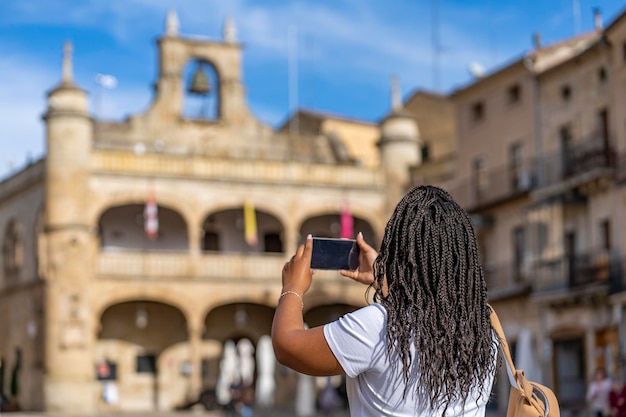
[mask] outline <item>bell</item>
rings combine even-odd
[[[211,89],[209,78],[207,74],[204,70],[203,65],[199,63],[191,79],[191,82],[187,91],[192,94],[205,95],[209,93]]]

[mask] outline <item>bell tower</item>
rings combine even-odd
[[[180,36],[178,20],[175,12],[171,11],[167,14],[165,35],[157,41],[159,49],[159,75],[155,85],[156,95],[152,111],[156,113],[156,117],[179,117],[183,115],[185,92],[200,96],[214,95],[216,110],[214,117],[217,120],[240,123],[249,118],[250,114],[245,101],[245,93],[242,81],[242,45],[237,42],[235,25],[231,19],[227,18],[224,25],[223,39],[219,41],[201,38],[185,38]],[[184,73],[185,69],[189,63],[195,64],[195,70],[188,84],[185,86]],[[207,73],[209,67],[213,69],[216,81],[215,86]]]

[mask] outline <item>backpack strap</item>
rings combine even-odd
[[[489,304],[488,306],[491,311],[490,315],[492,326],[499,340],[499,347],[505,359],[505,363],[511,387],[517,390],[521,396],[526,398],[531,405],[532,405],[546,417],[548,416],[551,411],[550,399],[548,398],[543,390],[548,390],[547,388],[537,383],[528,381],[525,377],[523,370],[516,370],[512,359],[506,338],[498,317],[494,309]],[[558,406],[555,402],[557,411],[555,415],[559,416]]]
[[[518,385],[516,376],[517,372],[514,365],[510,352],[508,344],[502,327],[498,317],[494,309],[489,305],[488,306],[491,311],[491,315],[490,315],[492,326],[499,340],[499,347],[505,359],[505,362],[507,373],[511,386],[519,390],[522,388]]]

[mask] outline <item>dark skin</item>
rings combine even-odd
[[[323,331],[323,326],[307,329],[304,325],[301,300],[294,294],[288,293],[281,297],[275,312],[271,335],[275,354],[278,362],[301,373],[316,376],[329,376],[345,374],[343,369],[335,357],[327,343]],[[313,271],[310,266],[313,243],[312,237],[308,236],[304,245],[300,245],[292,258],[285,265],[282,272],[282,293],[293,291],[302,297],[311,287]],[[365,242],[360,233],[356,239],[360,249],[359,267],[353,271],[338,271],[344,276],[366,285],[370,285],[374,282],[373,263],[378,253]]]

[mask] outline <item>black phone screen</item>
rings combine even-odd
[[[345,239],[325,238],[313,237],[313,243],[311,265],[311,269],[344,270],[354,270],[358,267],[359,255],[359,248],[355,240]]]

